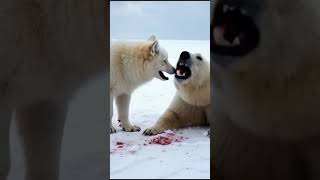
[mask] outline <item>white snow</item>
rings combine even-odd
[[[168,145],[150,144],[148,143],[153,137],[146,136],[142,135],[143,130],[152,126],[169,105],[176,91],[173,82],[174,76],[166,74],[170,80],[166,81],[162,81],[155,79],[139,88],[133,94],[131,100],[129,118],[132,124],[140,126],[142,130],[141,132],[123,132],[118,125],[117,118],[117,110],[114,104],[113,124],[118,132],[110,135],[110,178],[115,179],[155,179],[210,179],[210,140],[206,135],[207,127],[195,127],[177,130],[173,130],[177,138],[183,137],[181,142],[173,142]],[[175,66],[181,52],[185,50],[194,53],[201,53],[208,61],[210,57],[210,45],[209,41],[173,40],[159,40],[160,44],[167,50],[170,63]]]

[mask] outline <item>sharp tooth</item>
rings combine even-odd
[[[181,74],[184,76],[187,74],[185,73]]]

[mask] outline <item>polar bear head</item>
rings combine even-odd
[[[187,51],[183,51],[180,55],[179,59],[177,63],[175,77],[175,81],[176,85],[179,84],[191,84],[189,83],[196,84],[202,84],[204,80],[205,81],[208,81],[209,75],[210,77],[209,64],[208,62],[201,54],[197,53],[194,54]]]
[[[209,63],[201,54],[197,53],[193,54],[186,51],[183,51],[180,55],[176,68],[175,77],[174,83],[178,91],[179,96],[186,102],[193,105],[200,106],[205,106],[210,104],[210,67]]]

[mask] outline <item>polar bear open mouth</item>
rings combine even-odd
[[[176,68],[175,77],[175,78],[180,79],[188,79],[191,75],[191,70],[187,64],[180,62],[179,61]]]
[[[229,4],[219,3],[215,6],[211,30],[213,35],[212,38],[212,52],[222,55],[239,56],[243,56],[247,54],[257,47],[259,42],[259,31],[252,17],[250,17],[245,9],[238,6],[234,6]]]

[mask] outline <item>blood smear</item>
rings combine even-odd
[[[173,139],[171,138],[160,135],[161,136],[158,136],[152,139],[152,143],[154,144],[158,144],[165,145],[171,144],[171,143]]]
[[[182,142],[182,141],[187,138],[185,138],[182,136],[176,136],[176,134],[174,132],[170,131],[166,132],[163,134],[161,134],[157,136],[156,136],[150,140],[149,144],[153,144],[168,145],[172,143],[173,142]]]
[[[119,142],[116,142],[116,145],[123,145],[125,143],[121,142],[117,141]]]

